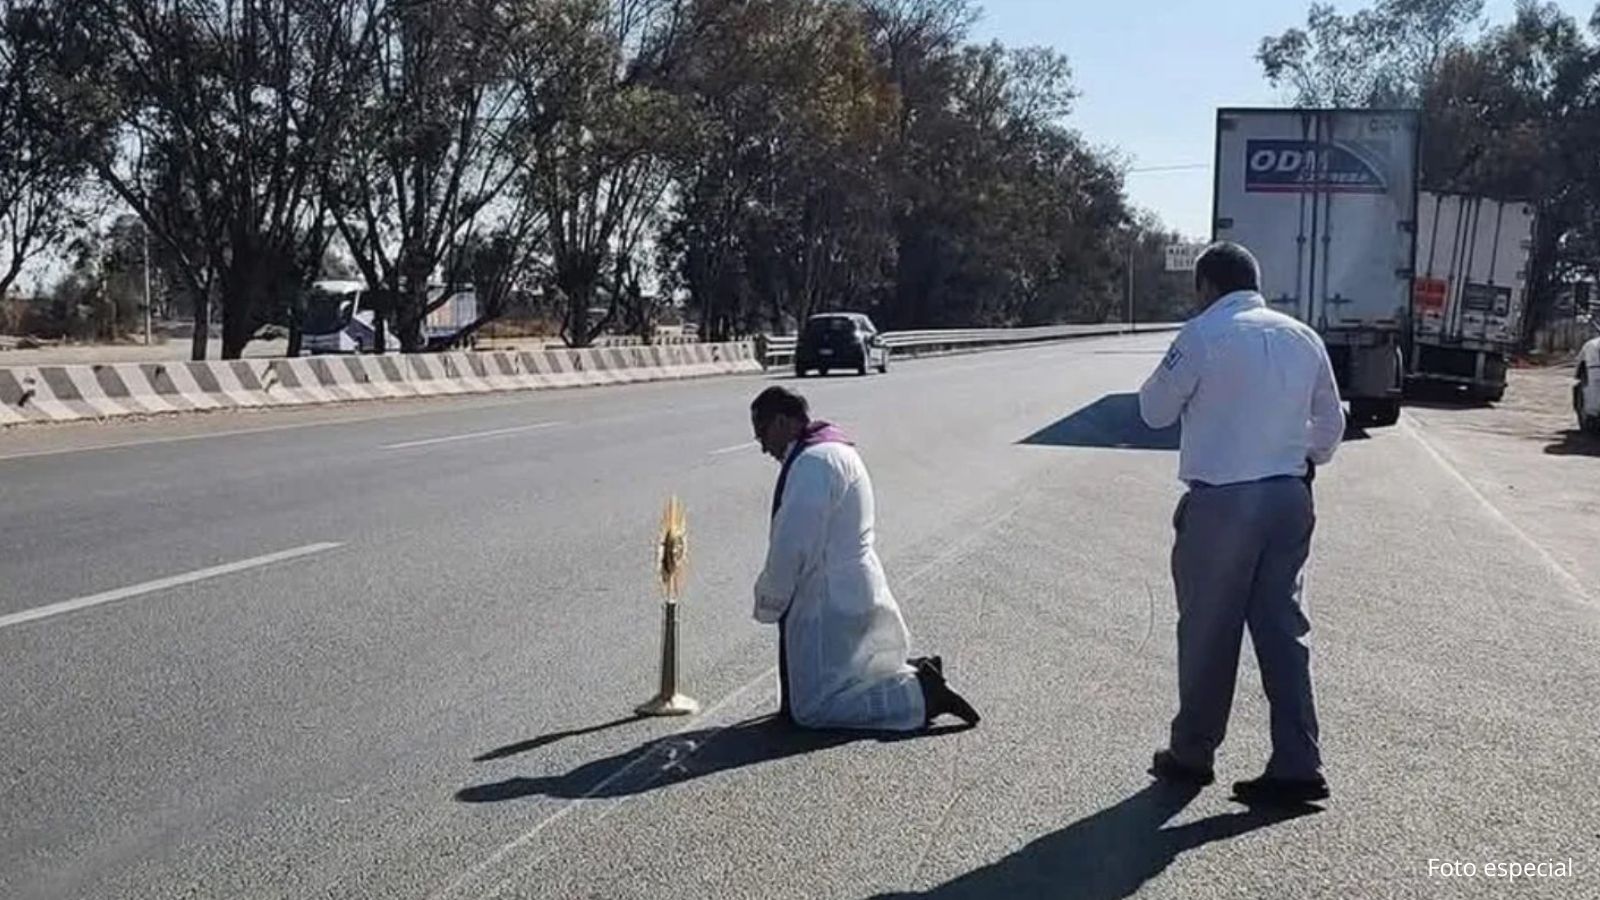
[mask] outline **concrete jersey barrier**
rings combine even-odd
[[[740,342],[522,351],[369,356],[339,356],[223,361],[0,367],[0,426],[206,410],[294,406],[385,399],[592,386],[762,372],[753,344]]]

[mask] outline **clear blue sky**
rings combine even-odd
[[[1266,83],[1253,56],[1261,38],[1303,24],[1310,0],[1112,0],[979,0],[986,10],[972,37],[1017,46],[1049,46],[1068,55],[1081,96],[1069,123],[1095,145],[1118,148],[1138,167],[1211,163],[1215,109],[1221,106],[1275,105],[1284,99]],[[1211,175],[1209,169],[1129,174],[1127,188],[1133,203],[1158,214],[1166,224],[1194,237],[1209,236]],[[1484,19],[1497,25],[1513,18],[1515,0],[1487,0]],[[1586,23],[1595,8],[1595,0],[1558,0],[1561,7]],[[1343,12],[1368,7],[1371,2],[1335,0]]]

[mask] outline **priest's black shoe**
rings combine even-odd
[[[909,661],[915,668],[924,699],[927,723],[946,713],[953,715],[970,725],[976,725],[981,721],[981,717],[968,701],[949,687],[942,673],[942,659],[936,656],[916,659]]]

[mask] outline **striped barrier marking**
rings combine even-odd
[[[616,346],[550,351],[451,353],[429,356],[339,356],[207,362],[135,363],[0,368],[0,425],[247,407],[290,406],[405,397],[497,392],[688,378],[718,373],[760,370],[748,345],[714,346],[660,342],[652,345]]]
[[[519,353],[498,352],[492,355],[504,378],[516,390],[538,389],[546,386],[537,373],[530,370],[527,366],[525,356]]]
[[[26,412],[25,404],[30,394],[10,370],[0,370],[0,424],[19,424],[32,421],[33,417]]]
[[[288,360],[297,380],[307,389],[319,389],[336,401],[348,401],[356,398],[354,391],[339,383],[336,379],[325,358],[302,359]]]
[[[274,360],[258,367],[247,361],[243,361],[245,370],[262,386],[270,402],[275,405],[296,406],[315,402],[315,397],[301,390],[298,378],[290,368],[277,366],[278,361]]]
[[[172,364],[155,366],[177,394],[201,409],[209,410],[233,407],[239,405],[219,390],[206,391],[202,387],[187,364]],[[152,380],[159,386],[161,382]]]
[[[368,398],[375,399],[388,399],[403,396],[403,386],[389,383],[380,377],[376,380],[359,356],[354,355],[346,357],[340,357],[329,363],[332,373],[336,380]]]
[[[37,367],[19,367],[11,370],[19,383],[21,400],[18,407],[36,410],[41,414],[39,418],[60,421],[70,421],[82,417],[82,414],[56,395],[53,388],[42,375]]]
[[[40,366],[38,371],[46,390],[53,394],[54,398],[72,410],[75,418],[103,418],[107,415],[100,410],[108,407],[87,399],[74,382],[73,377],[73,369],[65,366]]]
[[[105,418],[128,413],[128,408],[112,399],[102,386],[94,369],[80,366],[61,367],[61,373],[77,394],[80,402],[86,406],[94,418]]]
[[[408,369],[401,360],[393,356],[386,355],[378,357],[360,357],[364,369],[373,375],[378,382],[389,386],[403,396],[415,397],[424,395],[424,391],[415,380],[407,376]]]
[[[486,363],[481,354],[455,352],[443,354],[445,361],[457,372],[455,376],[466,384],[472,393],[487,393],[499,390],[494,383],[487,368]]]
[[[372,399],[375,395],[363,389],[347,370],[336,370],[328,358],[312,358],[305,361],[310,371],[310,380],[334,396],[336,400],[345,401],[359,399]]]
[[[274,360],[271,364],[271,371],[275,378],[277,388],[290,404],[299,405],[311,403],[328,403],[340,398],[322,388],[316,382],[316,376],[302,359]]]
[[[213,409],[227,406],[226,400],[196,391],[188,370],[181,364],[156,364],[135,364],[129,369],[120,364],[115,367],[124,383],[129,387],[133,399],[158,412],[164,412],[163,406],[181,411],[197,409]]]
[[[314,357],[310,359],[289,361],[298,364],[297,370],[301,375],[302,382],[321,389],[332,396],[335,401],[344,401],[372,399],[376,396],[362,387],[346,370],[333,368],[333,364],[328,358]]]
[[[524,354],[532,369],[538,373],[546,385],[553,388],[565,388],[573,386],[574,380],[566,365],[566,357],[562,354],[549,351],[529,351]]]
[[[222,393],[240,406],[251,408],[272,405],[272,401],[266,397],[258,379],[247,365],[232,362],[214,367],[204,363],[189,363],[190,371],[204,387],[206,377],[215,378]]]

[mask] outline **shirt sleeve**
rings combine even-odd
[[[1312,462],[1320,466],[1330,462],[1344,435],[1346,422],[1334,372],[1324,344],[1316,339],[1318,369],[1312,395],[1308,457]]]
[[[764,567],[755,584],[754,618],[761,623],[776,623],[787,611],[803,575],[818,564],[831,514],[842,493],[842,475],[827,459],[803,453],[792,465],[777,516],[773,522],[768,552]]]
[[[1140,414],[1150,428],[1166,428],[1178,422],[1185,407],[1197,388],[1204,348],[1189,328],[1184,328],[1175,338],[1164,358],[1145,382],[1139,393]]]

